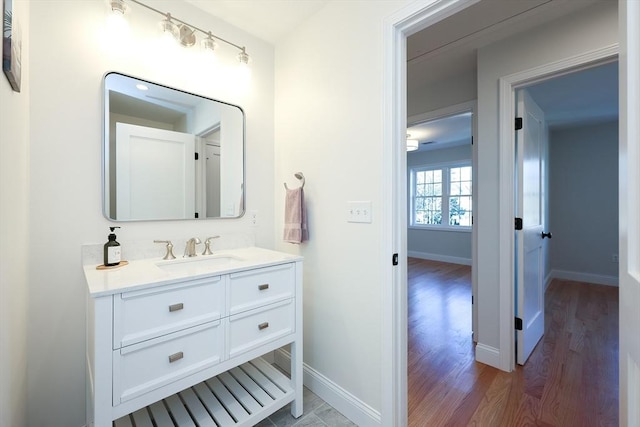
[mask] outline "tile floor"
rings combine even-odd
[[[304,411],[302,416],[296,420],[290,413],[290,404],[284,407],[256,425],[258,427],[338,427],[358,427],[352,422],[320,398],[305,387],[303,395],[303,405]]]

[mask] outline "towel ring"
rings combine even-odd
[[[294,174],[294,175],[297,179],[301,181],[301,185],[300,188],[304,188],[305,182],[305,178],[302,172],[298,172]],[[284,184],[285,189],[289,189],[286,182]]]

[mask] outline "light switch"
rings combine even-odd
[[[347,222],[360,223],[372,223],[372,205],[370,201],[348,201],[347,204]]]

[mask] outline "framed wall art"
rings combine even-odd
[[[20,93],[21,81],[21,53],[22,55],[21,36],[20,31],[13,8],[12,0],[3,0],[3,29],[2,68],[13,90]]]

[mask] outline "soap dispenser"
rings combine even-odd
[[[114,233],[115,229],[121,227],[110,227],[111,233],[108,237],[108,242],[104,244],[104,266],[115,266],[120,264],[121,260],[121,249],[120,245],[116,240],[116,236]]]

